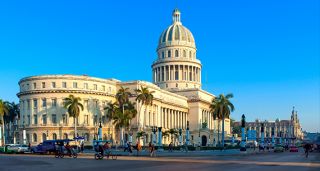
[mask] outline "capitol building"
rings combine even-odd
[[[174,9],[172,16],[173,22],[161,34],[158,42],[157,51],[157,57],[152,64],[152,82],[140,81],[129,81],[123,82],[116,79],[105,79],[92,77],[85,75],[48,75],[32,76],[23,78],[19,81],[20,91],[17,95],[20,101],[20,111],[19,130],[15,134],[16,140],[22,142],[25,136],[26,142],[35,145],[47,139],[63,139],[67,138],[72,139],[74,135],[74,120],[68,115],[67,111],[63,106],[65,98],[72,94],[73,95],[81,98],[81,102],[84,106],[84,110],[80,114],[77,125],[77,129],[78,135],[84,137],[85,144],[92,144],[92,140],[96,138],[100,120],[101,119],[103,139],[108,140],[114,140],[119,142],[120,134],[111,122],[106,119],[104,108],[108,102],[116,102],[115,96],[117,92],[121,87],[128,88],[133,95],[129,100],[136,103],[136,98],[134,90],[142,87],[147,87],[150,91],[154,91],[153,95],[154,97],[152,106],[142,106],[139,118],[134,118],[131,123],[134,144],[136,141],[136,134],[138,130],[138,125],[142,126],[146,133],[146,142],[150,142],[152,138],[152,127],[161,127],[163,132],[170,129],[182,129],[182,140],[186,141],[186,129],[189,128],[190,132],[190,144],[199,144],[203,146],[211,145],[217,143],[218,121],[213,119],[213,115],[210,111],[209,107],[212,101],[215,96],[201,88],[201,75],[202,65],[199,59],[197,59],[197,52],[195,40],[191,32],[182,24],[179,9]],[[225,136],[230,137],[230,120],[225,118]],[[171,143],[171,137],[164,137],[161,143],[166,144]],[[178,143],[178,137],[173,137],[174,143]],[[128,133],[126,130],[124,138],[128,140]],[[25,135],[22,134],[25,129]]]

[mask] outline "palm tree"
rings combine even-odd
[[[77,137],[77,128],[78,118],[80,114],[81,110],[82,112],[84,108],[82,104],[80,103],[81,99],[80,97],[76,97],[72,95],[68,95],[70,96],[64,99],[64,108],[66,108],[68,110],[69,116],[74,118],[74,137]]]
[[[120,129],[121,136],[121,143],[123,143],[123,139],[124,129],[128,129],[130,125],[130,121],[135,117],[136,117],[137,112],[135,108],[134,109],[135,104],[130,102],[127,99],[125,104],[123,104],[122,110],[119,106],[117,102],[111,103],[110,101],[104,109],[106,112],[106,116],[108,120],[113,120],[113,126],[114,124],[116,129]]]
[[[122,105],[128,102],[129,98],[131,95],[130,91],[129,93],[129,88],[124,88],[121,86],[116,95],[116,98],[118,102],[120,107],[124,106]]]
[[[147,135],[146,132],[142,131],[138,131],[136,135],[136,137],[140,143],[140,139],[141,137],[145,137]],[[144,138],[144,139],[145,139],[146,138]]]
[[[151,91],[146,87],[141,86],[141,89],[136,89],[135,91],[137,95],[136,100],[139,103],[137,104],[141,103],[141,104],[138,111],[138,118],[137,116],[138,120],[138,126],[140,126],[139,122],[140,118],[140,114],[142,106],[144,105],[149,106],[147,105],[152,105],[153,101],[153,95],[154,91]],[[144,115],[143,124],[145,123],[145,117]]]
[[[8,134],[7,138],[8,137],[13,134],[10,134],[12,126],[16,120],[16,119],[20,117],[20,113],[19,104],[17,104],[14,102],[5,102],[5,103],[8,108],[9,113],[8,114],[4,116],[4,122],[7,128],[7,136]],[[9,137],[11,138],[12,138],[11,136]],[[12,139],[11,140],[12,142]]]
[[[7,105],[4,101],[3,102],[1,98],[0,100],[0,113],[2,128],[2,138],[3,142],[1,142],[1,145],[4,145],[5,144],[5,140],[4,131],[5,133],[4,126],[4,116],[9,114],[9,110]]]
[[[230,101],[229,99],[233,98],[233,94],[227,94],[225,97],[224,94],[220,94],[219,97],[213,99],[211,104],[210,107],[211,111],[214,113],[214,117],[218,118],[218,123],[220,118],[221,120],[222,118],[222,147],[224,147],[224,122],[225,118],[229,118],[230,114],[230,113],[234,111],[234,106]],[[219,134],[218,137],[219,139]]]
[[[162,134],[169,135],[170,133],[171,137],[171,141],[173,144],[173,137],[176,136],[177,138],[178,134],[178,131],[175,129],[170,129],[166,131]]]

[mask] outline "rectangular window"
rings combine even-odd
[[[52,124],[57,124],[57,121],[56,114],[52,114]]]
[[[94,84],[94,90],[97,90],[97,84]]]
[[[36,83],[33,83],[33,89],[36,89]]]
[[[46,125],[47,123],[47,115],[43,115],[42,117],[42,121],[43,125]]]
[[[73,82],[73,88],[78,88],[77,83],[78,82]]]
[[[98,109],[99,105],[99,101],[97,99],[95,102],[95,108]]]
[[[30,110],[30,100],[27,100],[27,109]]]
[[[88,100],[84,100],[84,105],[85,109],[89,110],[88,107]]]
[[[33,103],[34,108],[37,108],[38,107],[37,103],[37,99],[35,99],[34,98]]]
[[[102,85],[102,91],[105,91],[105,87],[106,86]]]
[[[45,88],[45,82],[42,82],[42,88]]]
[[[42,107],[45,108],[47,106],[46,101],[46,99],[42,99]]]
[[[56,107],[57,105],[57,99],[52,99],[52,107]]]
[[[29,90],[30,87],[28,83],[27,85],[27,88],[25,89]]]
[[[56,88],[56,83],[54,82],[50,83],[52,84],[52,88]]]
[[[31,123],[30,115],[27,115],[27,125],[30,125]]]
[[[62,82],[62,88],[67,88],[67,83],[66,82]]]
[[[88,83],[84,83],[84,89],[88,89]]]
[[[38,124],[38,120],[37,115],[33,115],[34,123],[36,126]]]
[[[96,125],[97,125],[98,121],[98,116],[96,115],[94,115],[94,119],[93,124]]]
[[[88,124],[88,115],[84,115],[84,124]]]
[[[66,125],[67,123],[67,115],[65,114],[63,114],[62,117],[63,124]]]

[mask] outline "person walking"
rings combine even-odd
[[[307,142],[304,146],[306,159],[307,157],[308,159],[309,150],[311,149],[311,145],[308,143]]]
[[[136,145],[137,152],[137,156],[139,156],[140,150],[141,152],[142,147],[140,143],[140,141],[138,141]]]
[[[173,150],[173,146],[172,141],[169,145],[169,152],[172,152]]]

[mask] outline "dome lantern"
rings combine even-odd
[[[173,24],[181,24],[180,15],[181,14],[179,10],[178,9],[174,9],[172,16],[173,18]]]

